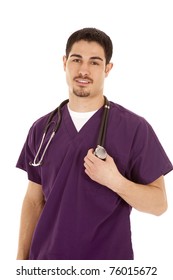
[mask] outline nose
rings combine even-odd
[[[90,71],[88,63],[82,62],[80,65],[79,69],[78,72],[79,70],[79,75],[84,76],[82,77],[87,76],[90,74]]]

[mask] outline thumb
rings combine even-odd
[[[112,157],[108,154],[107,153],[106,160],[108,162],[114,161]]]

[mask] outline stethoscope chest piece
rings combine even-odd
[[[98,144],[94,152],[94,154],[95,156],[102,160],[105,160],[107,156],[107,152],[106,152],[105,148],[99,145]]]

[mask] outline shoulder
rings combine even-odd
[[[30,132],[36,132],[36,133],[40,131],[43,131],[46,126],[48,122],[48,120],[50,116],[54,111],[52,111],[48,113],[35,120],[32,124],[30,128]],[[52,121],[53,123],[53,120]]]
[[[48,113],[35,120],[31,125],[29,129],[27,137],[28,141],[28,144],[31,145],[33,143],[37,143],[37,141],[40,141],[40,136],[41,138],[44,132],[44,130],[48,122],[49,117],[51,113],[51,112]]]
[[[144,126],[144,127],[149,125],[150,126],[148,122],[144,117],[139,115],[132,111],[116,103],[112,102],[111,101],[111,106],[110,115],[112,120],[116,120],[120,123],[126,125],[128,125],[129,129],[132,126],[139,127]]]
[[[35,128],[41,127],[46,124],[50,114],[50,112],[40,117],[33,122],[32,127]]]

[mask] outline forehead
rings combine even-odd
[[[102,46],[96,42],[90,42],[82,40],[79,41],[74,43],[69,54],[69,56],[73,54],[77,54],[82,56],[83,57],[89,57],[87,58],[99,56],[100,57],[103,59],[105,59],[105,55],[104,50]]]

